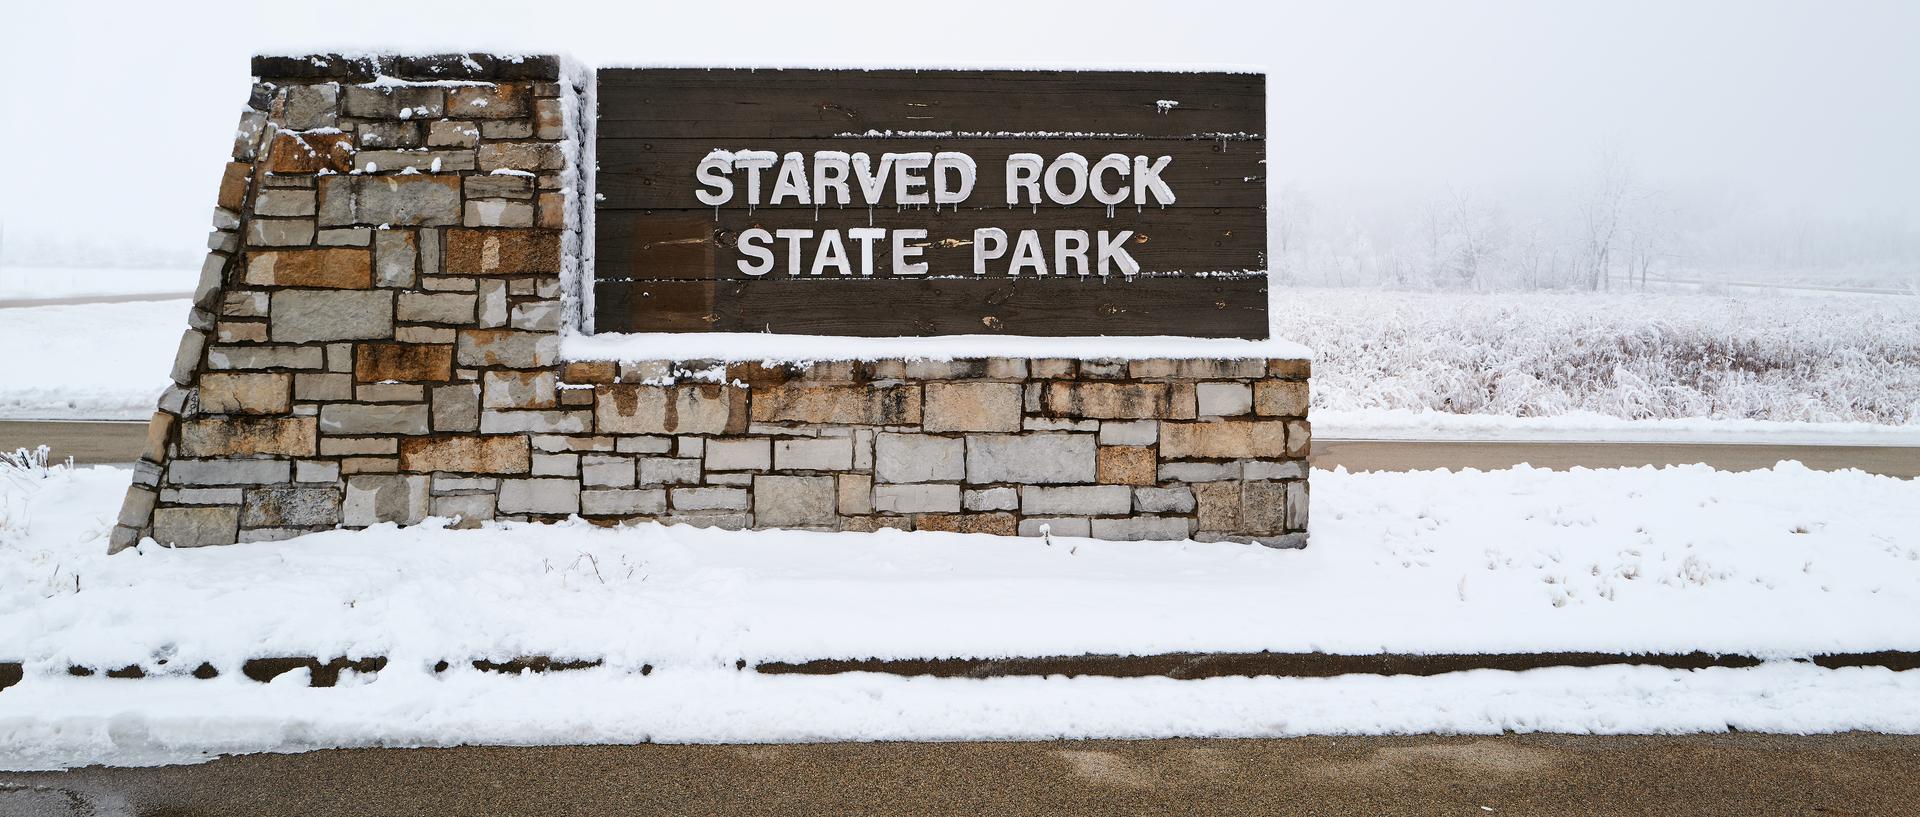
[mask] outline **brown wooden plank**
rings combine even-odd
[[[1178,197],[1177,207],[1259,207],[1265,205],[1264,141],[1158,140],[1069,140],[936,138],[823,140],[817,139],[759,139],[749,144],[717,143],[711,139],[602,139],[598,142],[596,186],[601,209],[697,208],[695,168],[713,148],[767,150],[782,154],[797,151],[809,157],[817,150],[880,153],[960,151],[971,156],[979,167],[975,187],[962,208],[1005,209],[1005,160],[1012,153],[1034,153],[1049,159],[1071,150],[1095,161],[1110,153],[1173,158],[1161,176]],[[722,209],[749,209],[744,191],[737,189],[735,200]],[[813,209],[790,201],[777,205],[760,204],[756,209]],[[1097,211],[1102,207],[1089,195],[1080,207]],[[850,192],[854,204],[863,202],[857,185]],[[762,197],[771,189],[771,174],[765,176]],[[884,204],[893,204],[892,185],[888,185]],[[1107,184],[1126,184],[1127,180],[1108,176]]]
[[[600,138],[820,138],[873,131],[1114,133],[1158,138],[1221,134],[1264,134],[1265,75],[1181,72],[963,71],[770,69],[602,69],[597,70]],[[1163,110],[1163,99],[1180,103]]]
[[[931,277],[972,277],[972,241],[976,227],[998,227],[1012,234],[1019,229],[1040,229],[1043,246],[1051,253],[1052,229],[1131,230],[1135,235],[1126,247],[1145,273],[1265,270],[1265,210],[1253,208],[1151,208],[1119,210],[1111,220],[1100,210],[1072,209],[953,211],[874,209],[870,225],[892,229],[921,228],[929,231],[923,255]],[[738,270],[737,236],[748,228],[841,229],[870,226],[867,207],[819,211],[765,210],[752,213],[704,210],[600,210],[596,217],[595,274],[599,281],[626,279],[671,280],[751,278]],[[890,277],[892,254],[886,242],[876,242],[875,277]],[[775,269],[763,278],[787,278],[783,242],[776,242]],[[991,277],[1004,277],[1004,262],[993,262]],[[806,261],[811,261],[812,244],[807,244]]]
[[[1238,278],[1022,279],[828,281],[804,279],[705,282],[699,281],[600,282],[596,287],[595,332],[689,331],[692,326],[714,331],[875,336],[923,336],[951,334],[1063,335],[1175,335],[1258,338],[1267,336],[1267,283],[1264,276]]]

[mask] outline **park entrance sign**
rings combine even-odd
[[[1264,77],[1258,74],[1141,72],[667,69],[598,70],[595,332],[740,331],[875,336],[966,334],[1266,337]]]

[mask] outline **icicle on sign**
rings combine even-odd
[[[1266,336],[1264,77],[1257,74],[1124,72],[603,69],[599,72],[594,331],[738,331],[879,336],[953,334]]]

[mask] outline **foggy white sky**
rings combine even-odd
[[[1069,5],[1027,1],[944,4],[937,16],[918,16],[906,2],[726,2],[722,3],[422,2],[377,4],[31,3],[12,6],[0,33],[1,211],[7,242],[66,235],[189,253],[200,248],[232,127],[247,93],[251,52],[348,49],[560,51],[594,63],[791,64],[862,62],[912,66],[969,63],[1233,63],[1269,70],[1272,181],[1348,200],[1417,196],[1440,187],[1503,191],[1572,184],[1591,174],[1598,150],[1612,144],[1645,184],[1753,207],[1920,227],[1920,2],[1559,2],[1333,3],[1109,2]]]

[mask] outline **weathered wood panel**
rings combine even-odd
[[[598,279],[753,279],[739,270],[738,236],[744,229],[782,227],[840,231],[872,225],[895,229],[927,229],[919,260],[929,264],[928,277],[972,277],[974,229],[984,227],[1040,230],[1044,249],[1051,257],[1053,229],[1133,231],[1125,247],[1146,273],[1200,273],[1260,271],[1266,269],[1264,210],[1249,208],[1127,209],[1109,221],[1102,211],[1049,210],[949,211],[879,208],[871,215],[864,207],[803,212],[783,211],[744,212],[701,210],[601,210],[596,227],[596,262]],[[874,242],[875,277],[889,277],[893,256],[890,242]],[[787,278],[785,243],[775,241],[775,268],[762,278]],[[815,243],[804,243],[802,272],[809,272]],[[1004,278],[1007,258],[988,262],[991,273]],[[855,274],[860,264],[858,247],[848,240],[847,247]],[[1206,268],[1187,267],[1198,260],[1214,265]]]
[[[1070,148],[1094,162],[1109,153],[1173,158],[1162,177],[1177,192],[1179,207],[1262,207],[1265,203],[1265,158],[1263,141],[1101,139],[1072,141]],[[692,208],[702,206],[695,197],[696,179],[691,170],[714,148],[730,149],[748,146],[705,139],[602,139],[599,143],[597,185],[601,209]],[[1070,147],[1057,140],[954,138],[902,138],[850,140],[769,139],[751,141],[751,148],[782,153],[798,151],[810,157],[817,150],[881,153],[961,151],[973,156],[980,168],[977,184],[962,209],[1004,209],[1007,184],[1003,170],[1009,154],[1033,153],[1051,157]],[[813,209],[787,200],[779,205],[760,204],[753,209]],[[1088,198],[1079,208],[1103,213],[1104,207]],[[1115,189],[1129,181],[1110,174],[1104,182]],[[722,209],[750,209],[743,199],[724,205]],[[883,204],[894,203],[893,186],[887,185]],[[853,203],[864,203],[857,187],[850,192]]]
[[[595,286],[597,331],[764,331],[873,336],[973,334],[1266,336],[1264,77],[1256,74],[1027,71],[911,71],[610,69],[599,71]],[[749,204],[743,196],[710,208],[695,197],[699,162],[713,149],[803,153],[830,150],[852,153],[964,152],[979,170],[967,200],[943,207],[833,206]],[[1095,161],[1108,154],[1172,158],[1161,177],[1177,198],[1172,204],[1108,209],[1090,197],[1071,205],[1005,206],[1006,162],[1011,153],[1034,153],[1049,161],[1069,151]],[[758,278],[740,271],[739,235],[755,228],[841,231],[861,227],[928,230],[919,259],[930,265],[927,276],[894,276],[889,242],[874,244],[873,277],[859,277],[860,245],[845,241],[856,274],[810,276],[815,241],[804,243],[799,276],[791,274],[784,241],[773,241],[774,269]],[[1126,248],[1142,275],[1007,277],[1007,259],[989,261],[989,275],[972,275],[975,229],[1038,230],[1050,262],[1056,230],[1133,231]],[[763,201],[776,173],[762,176]]]
[[[600,69],[599,76],[600,138],[821,138],[875,131],[914,132],[1110,134],[1181,138],[1216,134],[1263,135],[1265,78],[1262,74],[1143,72],[742,69]]]
[[[1267,337],[1267,282],[1264,276],[1218,278],[1054,279],[861,280],[603,281],[595,288],[597,331],[689,331],[761,332],[869,336],[922,336],[958,334],[1060,335],[1059,326],[1072,326],[1076,335],[1195,335],[1252,338]],[[848,307],[855,307],[860,320],[849,322]]]

